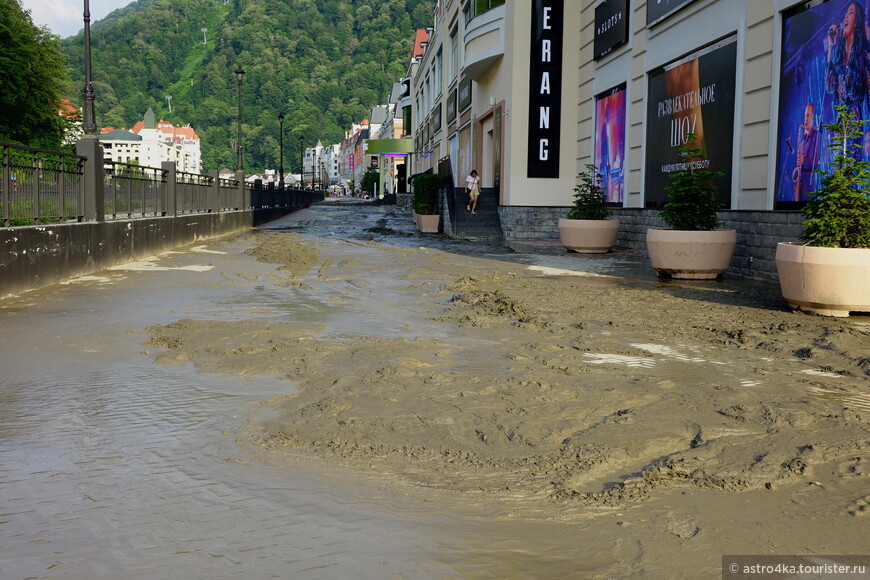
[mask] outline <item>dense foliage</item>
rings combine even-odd
[[[832,133],[829,149],[835,154],[830,171],[818,171],[822,176],[819,189],[812,194],[812,198],[801,210],[805,218],[801,240],[812,246],[850,248],[870,248],[870,169],[870,162],[860,160],[862,155],[861,139],[864,133],[863,124],[848,107],[839,106],[837,110],[837,121],[823,126]]]
[[[431,20],[431,0],[140,0],[92,26],[93,70],[98,126],[129,127],[141,119],[149,106],[160,117],[177,125],[191,123],[202,139],[204,169],[234,167],[237,114],[237,84],[233,71],[240,66],[245,72],[242,90],[245,168],[252,171],[278,167],[279,141],[278,113],[285,113],[285,165],[299,172],[298,137],[303,135],[305,145],[339,142],[351,125],[367,118],[373,105],[385,103],[393,83],[404,76],[409,61],[415,28],[426,26]],[[64,41],[74,79],[83,81],[82,34]]]
[[[439,175],[429,173],[415,176],[412,183],[414,194],[412,205],[413,210],[418,214],[423,215],[429,215],[437,213],[439,188],[441,179]]]
[[[574,189],[574,203],[566,215],[566,219],[589,220],[605,220],[609,218],[611,212],[607,205],[607,195],[601,184],[601,175],[593,164],[587,164],[584,172],[579,175],[581,181]]]
[[[60,114],[60,102],[69,86],[69,79],[65,66],[65,58],[60,49],[59,39],[45,29],[35,26],[28,12],[23,9],[18,0],[0,0],[0,83],[0,141],[12,142],[49,149],[59,149],[67,122]]]
[[[722,177],[724,173],[707,169],[708,162],[703,148],[696,146],[696,135],[688,133],[686,145],[678,149],[685,164],[685,168],[671,174],[669,183],[665,188],[668,194],[668,201],[664,204],[663,209],[658,215],[670,228],[677,230],[695,230],[708,231],[724,225],[717,219],[716,212],[722,209],[723,204],[717,200],[718,189],[713,183],[714,179]]]

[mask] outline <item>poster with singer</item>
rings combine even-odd
[[[626,95],[625,84],[596,98],[595,133],[595,145],[594,164],[601,178],[601,184],[607,195],[608,202],[621,204],[623,200],[625,180],[624,163],[625,159],[626,111]]]
[[[670,183],[670,175],[686,167],[680,149],[688,144],[687,134],[695,134],[695,144],[705,150],[707,158],[696,162],[711,170],[724,172],[725,176],[714,181],[719,191],[718,200],[730,209],[734,124],[737,41],[733,37],[720,42],[684,59],[650,73],[648,94],[646,156],[644,194],[647,207],[660,207],[668,198],[664,187]]]
[[[807,2],[785,13],[783,19],[782,52],[774,201],[776,209],[796,209],[808,200],[819,184],[819,171],[828,171],[833,155],[828,149],[831,135],[822,127],[835,120],[837,105],[846,106],[861,119],[870,119],[868,96],[870,92],[870,41],[870,30],[867,19],[868,1],[830,0],[819,4]],[[870,160],[870,132],[865,132],[861,140],[855,143],[862,160]]]

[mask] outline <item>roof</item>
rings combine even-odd
[[[417,29],[416,32],[413,51],[412,54],[412,58],[422,56],[424,49],[421,43],[429,41],[430,35],[429,31],[426,29]]]
[[[99,136],[99,140],[126,141],[141,141],[142,137],[126,130],[115,130],[105,133]]]
[[[374,106],[371,112],[370,124],[382,125],[386,120],[389,114],[389,110],[387,106],[384,105]]]

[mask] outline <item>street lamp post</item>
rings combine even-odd
[[[300,149],[300,175],[301,187],[303,190],[305,186],[304,179],[304,136],[299,135]]]
[[[283,145],[283,123],[286,116],[282,113],[278,114],[279,128],[279,178],[280,188],[283,189],[284,187],[284,168]]]
[[[237,171],[243,171],[243,157],[242,134],[242,85],[245,72],[240,66],[235,72],[237,83],[237,90],[238,104],[237,109],[238,113],[237,120],[237,130],[238,134],[237,149]]]
[[[96,138],[97,128],[95,120],[94,103],[95,98],[91,76],[90,25],[90,21],[89,0],[84,0],[84,10],[83,14],[84,26],[85,72],[85,84],[83,90],[83,129],[86,137],[91,138]]]

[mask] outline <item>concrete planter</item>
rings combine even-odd
[[[870,312],[870,249],[860,248],[834,248],[807,246],[794,242],[777,244],[776,263],[783,298],[794,308],[821,315],[843,317],[849,316],[850,312]]]
[[[418,230],[422,233],[436,233],[439,231],[440,219],[440,214],[418,214],[413,211],[414,222]]]
[[[582,253],[606,253],[610,251],[616,242],[620,224],[619,220],[583,220],[560,218],[558,224],[560,239],[561,243],[567,250]]]
[[[688,231],[650,228],[647,232],[647,248],[652,266],[660,276],[667,276],[680,279],[713,279],[719,277],[728,269],[736,244],[736,230]]]

